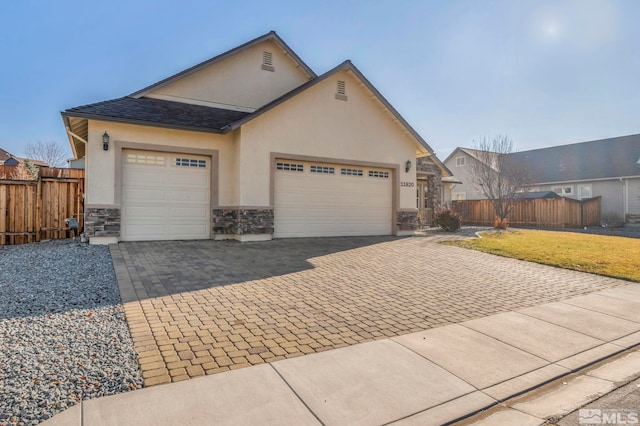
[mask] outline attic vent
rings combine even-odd
[[[263,54],[263,62],[261,68],[264,70],[270,71],[274,72],[272,53],[270,52],[264,51]]]
[[[346,84],[344,81],[338,80],[337,83],[337,89],[336,93],[335,98],[341,100],[347,100],[346,89]]]

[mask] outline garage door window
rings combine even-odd
[[[278,162],[277,165],[277,170],[292,171],[297,171],[302,172],[304,169],[302,164],[286,163],[282,162]]]
[[[158,156],[143,154],[127,154],[126,159],[126,163],[142,164],[159,165],[165,165],[165,156]]]
[[[363,170],[361,169],[341,168],[341,173],[342,175],[357,176],[363,176]]]
[[[311,165],[310,168],[310,172],[313,173],[329,174],[333,174],[335,173],[335,169],[334,167],[324,166]]]
[[[179,158],[175,158],[175,165],[181,167],[189,167],[206,168],[206,160],[200,159]]]
[[[368,173],[369,178],[370,177],[379,178],[389,178],[389,172],[387,171],[383,171],[371,170]]]

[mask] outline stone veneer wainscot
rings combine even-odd
[[[213,234],[237,235],[258,234],[273,234],[274,230],[274,213],[273,208],[253,209],[230,207],[226,207],[212,210]]]
[[[112,236],[119,237],[120,235],[121,217],[121,211],[117,208],[86,208],[84,214],[84,234],[89,237],[96,236]]]

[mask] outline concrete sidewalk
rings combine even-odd
[[[83,402],[47,421],[43,425],[180,424],[305,424],[424,425],[448,423],[467,416],[591,364],[640,344],[640,284],[624,286],[566,300],[500,314],[388,339],[371,342],[300,357]],[[561,392],[530,403],[522,403],[486,424],[541,424],[547,409],[563,408],[567,413],[578,407],[563,407],[562,400],[568,396]],[[607,372],[590,376],[576,384],[574,391],[592,395],[604,394],[614,388],[615,380],[638,373],[638,356],[618,364]]]

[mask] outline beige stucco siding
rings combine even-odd
[[[267,178],[270,172],[270,154],[274,152],[337,159],[343,162],[354,161],[383,163],[396,165],[400,168],[399,181],[415,182],[415,171],[416,141],[397,123],[389,112],[385,112],[382,105],[372,98],[372,94],[347,70],[337,73],[244,125],[242,129],[239,177],[241,199],[240,205],[270,205],[270,184]],[[415,187],[400,188],[399,208],[415,208]],[[346,81],[347,101],[335,99],[337,80]],[[414,165],[409,173],[405,173],[404,164],[409,158]]]
[[[218,195],[220,204],[232,204],[234,200],[233,190],[234,186],[232,177],[235,173],[235,153],[233,145],[233,135],[222,135],[160,128],[90,120],[87,153],[86,176],[86,205],[93,205],[118,206],[119,194],[116,194],[116,174],[122,165],[116,164],[116,153],[118,145],[136,145],[136,149],[144,149],[144,145],[148,145],[151,150],[160,150],[164,147],[171,148],[171,152],[177,148],[218,151]],[[102,136],[105,131],[110,135],[110,146],[108,151],[104,151],[102,147]]]
[[[242,110],[254,110],[290,91],[309,80],[309,76],[275,43],[271,41],[266,41],[239,52],[232,56],[151,92],[145,96],[181,102],[235,108]],[[263,54],[264,50],[272,53],[274,71],[262,70]]]

